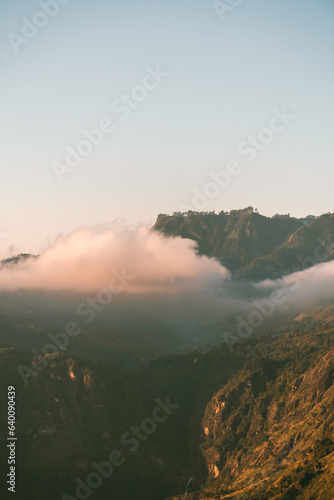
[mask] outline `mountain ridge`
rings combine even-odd
[[[180,236],[194,240],[198,245],[198,253],[218,259],[236,277],[256,280],[280,278],[292,272],[334,259],[333,243],[334,239],[334,214],[324,214],[318,217],[310,216],[306,218],[299,219],[283,216],[266,217],[254,211],[251,206],[245,209],[228,212],[213,213],[193,212],[182,214],[178,212],[171,215],[160,214],[152,229],[170,237]],[[325,244],[324,249],[328,251],[320,253],[318,248],[321,243]]]

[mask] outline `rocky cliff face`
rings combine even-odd
[[[120,451],[123,463],[113,471],[112,477],[103,480],[94,498],[109,500],[111,496],[125,499],[136,498],[140,499],[153,498],[165,498],[166,494],[173,492],[178,481],[181,467],[186,463],[184,433],[178,434],[180,425],[184,426],[173,405],[177,406],[177,395],[164,392],[164,387],[159,387],[143,373],[139,375],[85,360],[79,360],[65,354],[48,356],[46,367],[35,377],[29,378],[28,386],[24,386],[16,369],[20,364],[29,367],[31,355],[10,349],[0,351],[1,399],[1,414],[6,415],[6,387],[11,384],[16,388],[17,482],[16,498],[27,500],[47,498],[58,499],[65,493],[76,499],[77,477],[85,482],[88,475],[96,471],[93,465],[108,461],[111,451]],[[1,463],[6,464],[6,433],[3,425],[0,442],[1,448],[0,455]],[[158,406],[156,400],[160,401],[161,407],[157,413],[157,421],[152,420],[152,414]],[[168,414],[169,401],[173,407]],[[186,412],[186,404],[180,412]],[[3,483],[2,491],[6,494]]]
[[[248,366],[237,376],[217,392],[208,404],[202,421],[203,437],[202,448],[209,474],[208,480],[200,492],[192,495],[192,499],[305,499],[332,499],[334,495],[334,387],[333,383],[334,367],[334,348],[329,348],[327,352],[315,358],[311,355],[303,361],[297,360],[297,367],[284,359],[275,359],[269,364],[260,361]],[[302,364],[309,366],[304,370]]]
[[[153,229],[161,232],[167,236],[179,236],[195,240],[198,244],[199,252],[208,256],[216,258],[236,276],[255,279],[276,278],[286,275],[296,270],[300,270],[323,261],[333,260],[334,256],[334,214],[325,214],[316,218],[305,219],[285,218],[269,218],[247,210],[234,210],[228,214],[224,212],[219,214],[193,212],[189,214],[163,215],[159,216]]]
[[[325,325],[310,329],[308,317],[306,330],[301,326],[293,332],[290,327],[278,336],[263,336],[235,346],[234,354],[224,344],[207,352],[161,358],[151,363],[149,367],[131,371],[77,358],[64,354],[49,357],[46,367],[24,387],[17,370],[19,364],[29,365],[31,354],[11,349],[0,350],[1,414],[6,415],[6,386],[13,385],[17,388],[18,486],[16,498],[22,500],[41,498],[58,499],[65,493],[76,499],[76,478],[84,481],[94,470],[93,462],[99,464],[109,458],[111,450],[119,450],[124,460],[90,497],[102,500],[116,498],[122,500],[160,500],[181,498],[198,499],[334,499],[333,475],[334,471],[334,384],[334,330]],[[157,423],[152,421],[157,399],[173,405],[165,420]],[[0,463],[6,463],[6,433],[1,432]],[[123,443],[120,437],[127,432],[132,441]],[[131,435],[139,430],[141,437]]]

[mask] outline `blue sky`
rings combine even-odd
[[[266,215],[289,212],[298,216],[333,211],[333,101],[334,2],[329,0],[245,0],[220,19],[211,0],[107,1],[70,0],[26,43],[20,43],[15,52],[8,37],[9,32],[22,36],[23,18],[31,20],[41,9],[40,2],[2,0],[0,8],[0,28],[2,167],[0,232],[8,235],[0,241],[0,256],[19,251],[39,252],[60,233],[67,233],[80,225],[110,222],[120,217],[131,223],[142,221],[153,222],[158,212],[170,213],[184,205],[191,206],[195,189],[202,191],[210,180],[209,172],[221,171],[231,159],[240,162],[242,171],[206,205],[205,210],[227,210],[252,205]],[[52,167],[54,161],[64,162],[66,146],[76,148],[84,129],[94,129],[103,118],[114,119],[116,128],[74,171],[63,176],[63,183],[59,182]],[[111,103],[140,84],[147,73],[147,67],[157,68],[170,75],[123,121],[109,110]],[[269,125],[274,109],[282,110],[285,106],[295,117],[291,123],[257,154],[251,163],[237,151],[239,144]]]

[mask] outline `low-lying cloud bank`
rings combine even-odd
[[[114,333],[122,332],[148,347],[148,352],[170,353],[225,342],[233,350],[235,343],[262,332],[267,333],[303,311],[334,302],[334,261],[320,264],[277,280],[265,280],[259,283],[233,279],[228,271],[217,260],[198,255],[195,241],[186,239],[166,237],[145,227],[119,229],[103,227],[83,227],[66,236],[61,236],[37,259],[32,258],[0,267],[0,316],[3,310],[9,323],[15,318],[15,324],[24,325],[29,322],[62,329],[68,321],[74,321],[86,332],[87,327],[94,338],[113,338]],[[25,348],[28,337],[21,336],[19,329],[14,344]],[[29,331],[36,342],[40,331],[36,328]]]
[[[265,293],[279,291],[285,297],[285,301],[289,307],[310,306],[321,301],[327,301],[334,298],[334,261],[322,263],[301,271],[296,272],[277,280],[266,280],[255,285],[256,289]]]
[[[39,289],[80,292],[88,292],[102,289],[116,277],[123,276],[127,284],[125,293],[150,293],[154,292],[173,293],[206,287],[215,282],[229,279],[229,272],[215,260],[196,253],[196,242],[178,237],[168,238],[145,227],[133,229],[126,228],[121,231],[103,227],[83,227],[66,236],[59,236],[53,245],[48,248],[38,259],[30,259],[11,267],[5,266],[0,269],[0,291],[13,291],[21,289],[35,290]]]
[[[271,307],[274,315],[317,305],[334,298],[334,261],[320,264],[277,280],[267,280],[257,283],[233,280],[228,270],[215,259],[198,255],[196,242],[179,237],[168,238],[143,226],[134,229],[126,227],[121,229],[97,226],[81,228],[66,236],[61,236],[37,259],[29,259],[13,266],[3,266],[0,270],[0,292],[30,291],[73,292],[73,296],[80,294],[100,293],[106,288],[110,291],[122,289],[124,299],[129,295],[137,296],[143,315],[162,316],[162,307],[169,309],[167,317],[187,315],[187,319],[206,318],[211,323],[220,322],[225,318],[259,309],[259,302],[276,296]],[[158,296],[160,301],[158,306],[156,300]],[[178,299],[172,300],[173,295]]]

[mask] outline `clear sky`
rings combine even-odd
[[[334,1],[327,0],[245,0],[233,7],[221,7],[219,16],[211,0],[69,0],[55,6],[54,0],[43,10],[40,5],[48,0],[0,0],[1,140],[0,256],[21,251],[39,252],[60,233],[67,233],[81,225],[110,222],[120,217],[131,223],[142,221],[153,223],[158,213],[170,213],[185,205],[193,209],[194,188],[202,192],[210,181],[209,172],[222,171],[231,160],[239,161],[242,171],[216,192],[202,209],[220,211],[252,205],[265,215],[290,212],[297,216],[334,211],[333,183],[334,81]],[[56,161],[65,164],[66,146],[74,148],[85,138],[81,131],[94,129],[105,117],[113,121],[114,129],[72,172],[64,174],[60,183],[52,166]],[[141,90],[132,90],[157,66],[167,76],[138,103],[126,119],[109,108],[115,100],[134,91],[140,98]],[[237,149],[271,123],[276,111],[285,109],[294,117],[280,132],[259,134],[270,143],[260,145],[253,160]],[[42,26],[27,28],[26,18]],[[37,14],[46,10],[53,14]]]

